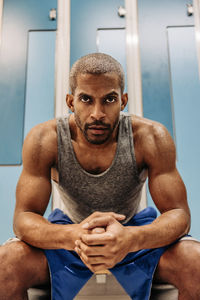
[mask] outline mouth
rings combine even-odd
[[[99,126],[91,126],[87,128],[89,129],[87,130],[91,130],[89,131],[94,135],[101,135],[106,134],[104,133],[109,130],[108,129],[107,127]]]

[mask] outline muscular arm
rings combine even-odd
[[[14,218],[14,232],[20,239],[36,247],[48,249],[65,248],[71,249],[74,248],[74,243],[72,243],[72,226],[55,225],[47,221],[43,216],[44,213],[48,204],[51,192],[51,167],[55,164],[57,144],[56,143],[56,132],[50,124],[43,124],[37,126],[30,132],[25,141],[23,148],[23,170],[17,185],[16,194],[16,204]]]
[[[153,201],[161,213],[161,215],[150,225],[141,227],[141,239],[140,243],[143,248],[151,248],[163,246],[171,243],[188,232],[190,227],[190,211],[187,202],[187,198],[185,186],[176,168],[176,153],[173,141],[167,130],[162,125],[155,123],[157,124],[152,126],[149,136],[147,136],[144,147],[144,160],[148,168],[149,188]]]

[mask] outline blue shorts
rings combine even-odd
[[[147,249],[129,253],[123,260],[110,270],[110,271],[116,278],[131,298],[135,300],[148,300],[150,296],[153,276],[158,263],[161,256],[169,246],[152,249]],[[80,290],[93,274],[83,263],[75,251],[69,251],[62,249],[58,249],[56,250],[44,250],[46,257],[48,261],[51,278],[51,282],[52,300],[70,300],[74,298]],[[156,209],[149,207],[137,214],[127,223],[123,226],[140,226],[149,224],[153,222],[157,216]],[[74,224],[60,209],[55,209],[50,215],[48,219],[50,222],[58,224]]]

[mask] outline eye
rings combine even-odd
[[[116,97],[112,96],[110,96],[106,98],[105,101],[107,103],[113,103],[117,100]]]
[[[80,98],[80,100],[84,103],[90,103],[91,102],[91,98],[86,95],[82,95]]]

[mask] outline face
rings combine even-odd
[[[108,74],[93,75],[91,74],[79,74],[77,78],[77,86],[73,95],[67,95],[67,103],[69,107],[74,113],[76,123],[79,135],[85,139],[90,143],[98,145],[103,144],[113,138],[115,138],[117,126],[119,122],[120,111],[123,110],[127,102],[127,94],[121,95],[121,91],[118,80],[118,76],[112,72]]]

